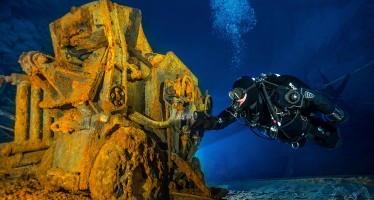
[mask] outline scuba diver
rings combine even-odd
[[[257,135],[263,138],[271,140],[277,140],[289,144],[294,148],[300,148],[304,146],[307,140],[312,140],[317,144],[328,149],[333,149],[339,146],[340,140],[339,130],[337,125],[346,122],[348,118],[347,113],[330,102],[327,96],[317,91],[310,89],[310,87],[294,76],[273,74],[263,74],[255,79],[248,76],[243,76],[236,80],[233,85],[233,89],[229,92],[229,96],[233,101],[232,105],[224,110],[217,116],[211,116],[201,112],[195,112],[195,122],[191,125],[191,130],[201,134],[206,130],[221,130],[237,120],[246,125]]]

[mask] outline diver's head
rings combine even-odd
[[[248,76],[241,76],[235,81],[233,85],[233,89],[229,92],[229,96],[233,101],[233,105],[235,108],[235,110],[240,110],[249,106],[255,105],[256,102],[258,98],[259,92],[256,86],[255,80],[252,78]]]

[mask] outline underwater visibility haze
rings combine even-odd
[[[246,75],[256,77],[263,73],[273,73],[295,75],[313,88],[328,94],[334,102],[349,113],[349,121],[340,126],[342,141],[341,147],[333,150],[326,150],[310,142],[304,148],[296,149],[284,143],[262,139],[251,132],[249,128],[237,122],[222,130],[216,131],[206,131],[197,154],[200,160],[206,183],[217,185],[256,179],[262,180],[288,178],[312,177],[353,176],[374,176],[374,86],[373,82],[374,70],[374,1],[368,0],[306,0],[302,1],[286,0],[219,0],[201,1],[195,0],[181,1],[161,0],[157,1],[141,0],[117,0],[113,2],[141,10],[143,27],[146,36],[154,51],[164,54],[169,51],[173,51],[197,77],[201,91],[208,90],[213,99],[213,114],[216,115],[231,104],[228,94],[234,82],[239,76]],[[0,5],[0,74],[23,73],[17,59],[24,52],[36,50],[53,56],[53,51],[49,31],[48,24],[68,12],[72,6],[78,6],[90,2],[86,0],[71,1],[53,0],[46,1],[42,0],[1,0]],[[15,90],[6,86],[0,88],[0,108],[5,110],[14,105]],[[12,121],[0,115],[0,125],[11,126]],[[0,139],[4,140],[9,132],[2,130]],[[369,192],[374,196],[374,191]]]

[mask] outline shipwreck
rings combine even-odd
[[[153,52],[143,32],[140,10],[116,4],[106,0],[102,0],[71,8],[70,12],[50,24],[50,29],[53,45],[54,57],[35,51],[24,53],[20,56],[19,61],[25,74],[14,74],[0,77],[4,81],[17,87],[15,115],[14,141],[0,144],[0,174],[8,176],[34,175],[43,187],[55,190],[61,189],[73,193],[87,192],[95,199],[217,199],[222,191],[218,189],[209,187],[205,184],[199,161],[195,156],[203,134],[190,131],[194,112],[203,112],[210,114],[212,110],[212,99],[206,92],[202,93],[198,86],[198,79],[172,51],[164,55]]]

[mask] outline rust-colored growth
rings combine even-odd
[[[164,55],[153,52],[143,32],[140,11],[104,0],[90,3],[77,8],[73,8],[66,15],[50,24],[55,57],[34,51],[21,54],[19,61],[26,75],[14,74],[10,77],[0,76],[2,82],[10,82],[17,86],[15,128],[15,141],[8,143],[0,144],[1,160],[0,173],[16,175],[22,174],[35,175],[43,186],[50,189],[62,188],[74,193],[90,191],[91,197],[98,199],[120,198],[125,199],[180,199],[184,198],[211,199],[211,193],[205,185],[200,167],[194,156],[201,140],[198,135],[190,133],[189,127],[193,122],[193,111],[210,111],[211,99],[204,99],[198,87],[198,81],[195,76],[174,53],[169,52]],[[187,194],[189,189],[194,190],[194,194]]]

